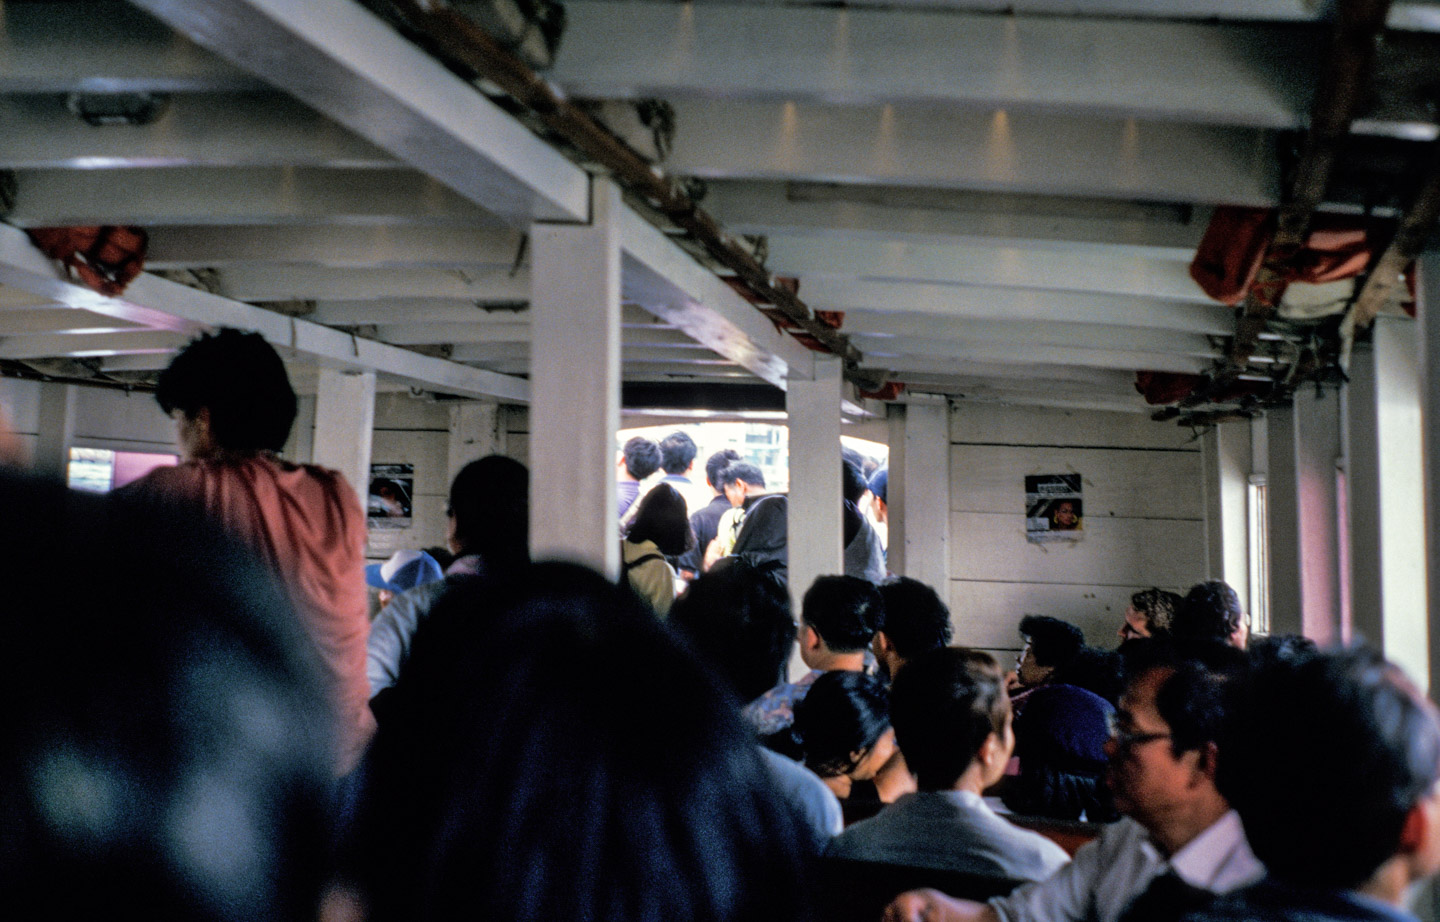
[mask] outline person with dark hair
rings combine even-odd
[[[1048,616],[1026,615],[1021,620],[1019,628],[1024,644],[1016,659],[1016,669],[1006,677],[1012,696],[1012,704],[1018,717],[1022,713],[1031,692],[1049,683],[1056,670],[1065,667],[1085,646],[1083,634],[1078,627],[1060,619]]]
[[[872,506],[876,520],[881,523],[888,523],[888,467],[883,467],[870,477],[868,487],[873,499]]]
[[[312,922],[331,878],[329,810],[337,727],[319,664],[271,568],[190,511],[140,502],[122,492],[100,497],[67,491],[61,485],[0,472],[0,507],[6,511],[0,554],[16,579],[8,589],[0,625],[11,658],[0,679],[5,705],[0,763],[0,887],[9,918],[86,922],[134,911],[177,922]]]
[[[1190,644],[1219,642],[1244,650],[1248,642],[1249,630],[1248,618],[1234,589],[1222,580],[1210,580],[1196,584],[1191,588],[1176,611],[1171,629],[1177,643]]]
[[[665,475],[662,480],[676,489],[687,503],[687,515],[700,510],[711,498],[711,492],[691,479],[698,450],[694,441],[686,432],[677,430],[660,441],[661,469]]]
[[[1136,671],[1129,676],[1107,747],[1109,784],[1117,808],[1126,818],[1107,826],[1097,839],[1079,849],[1071,862],[1046,881],[1024,885],[1007,896],[980,903],[952,899],[934,891],[913,891],[898,898],[886,909],[886,922],[962,922],[1170,922],[1207,901],[1210,894],[1229,892],[1258,881],[1264,869],[1249,848],[1240,819],[1215,784],[1227,692],[1234,676],[1212,671],[1194,660],[1180,660],[1158,643],[1132,656]]]
[[[855,457],[845,456],[842,463],[843,508],[842,512],[843,550],[844,574],[867,580],[874,584],[882,583],[887,576],[885,548],[878,534],[858,506],[868,489],[861,467],[862,460],[857,452],[846,450]]]
[[[1271,661],[1252,676],[1243,694],[1237,695],[1219,782],[1240,815],[1255,853],[1266,864],[1268,879],[1191,917],[1198,922],[1232,922],[1260,918],[1281,922],[1414,922],[1405,909],[1409,889],[1440,869],[1440,713],[1405,673],[1370,649],[1359,649]]]
[[[774,576],[739,559],[732,558],[698,578],[673,605],[667,623],[737,694],[736,707],[759,696],[780,679],[796,636],[787,589]],[[818,855],[842,828],[843,818],[839,801],[819,777],[795,761],[757,744],[778,792],[794,808],[810,835],[813,852]]]
[[[827,854],[838,858],[935,868],[1016,880],[1044,880],[1069,860],[1062,848],[1035,832],[1022,830],[999,817],[983,800],[983,791],[1001,779],[1014,744],[1008,698],[999,666],[987,653],[943,647],[920,655],[896,678],[891,691],[891,717],[897,742],[917,783],[918,792],[906,795],[873,817],[851,826],[833,841]]]
[[[1005,788],[1002,797],[1005,806],[1016,814],[1073,821],[1110,822],[1118,818],[1105,783],[1108,758],[1106,750],[1115,709],[1110,702],[1089,690],[1056,680],[1034,690],[1015,726],[1018,772]]]
[[[707,568],[720,558],[730,554],[741,529],[751,500],[766,493],[766,484],[763,474],[756,465],[742,461],[736,461],[724,469],[721,475],[720,487],[731,507],[723,513],[717,524],[716,537],[706,548],[703,558],[703,566]]]
[[[652,439],[642,436],[635,436],[625,442],[617,462],[617,514],[623,520],[630,508],[639,498],[640,483],[660,468],[662,457],[659,445]]]
[[[410,667],[390,695],[395,718],[382,723],[368,762],[347,866],[373,922],[432,922],[450,919],[743,922],[790,922],[804,918],[806,878],[800,832],[791,811],[777,798],[752,738],[734,714],[735,700],[631,592],[575,564],[541,563],[521,578],[468,582],[447,593],[417,636]],[[641,701],[659,707],[665,726],[635,717]],[[644,669],[616,669],[624,662],[643,663]]]
[[[522,572],[529,564],[529,471],[523,464],[505,456],[491,455],[465,464],[452,481],[446,510],[448,547],[457,556],[445,570],[445,579],[421,585],[399,595],[378,615],[372,626],[367,651],[367,675],[372,699],[395,684],[409,658],[414,634],[440,598],[449,588],[466,579]]]
[[[1157,588],[1137,592],[1132,595],[1124,617],[1124,621],[1118,632],[1118,637],[1121,642],[1137,638],[1146,638],[1169,632],[1176,613],[1183,601],[1178,594]]]
[[[899,577],[881,584],[878,588],[885,610],[884,624],[875,634],[872,645],[877,660],[885,673],[893,680],[906,662],[930,651],[947,646],[951,641],[953,630],[950,611],[933,588],[913,578]]]
[[[732,507],[722,487],[722,473],[731,463],[741,460],[740,454],[732,449],[724,449],[711,455],[705,464],[706,484],[714,492],[708,503],[692,513],[690,521],[696,536],[696,548],[681,556],[678,567],[682,577],[692,579],[702,571],[705,552],[717,535],[720,519]]]
[[[802,624],[800,632],[800,656],[810,672],[798,680],[779,684],[748,705],[742,713],[763,738],[784,731],[794,722],[794,706],[806,696],[811,686],[822,674],[832,671],[862,672],[865,668],[865,653],[876,631],[884,626],[884,607],[882,598],[874,586],[863,580],[847,576],[821,576],[807,589],[802,601]]]
[[[900,795],[888,797],[880,791],[877,775],[891,762],[896,750],[885,687],[878,679],[860,672],[832,671],[819,676],[797,706],[792,732],[806,767],[820,777],[840,801],[854,800],[890,802]]]
[[[1319,650],[1314,640],[1297,634],[1271,634],[1264,636],[1257,636],[1251,639],[1247,646],[1246,652],[1253,670],[1258,671],[1277,663],[1298,663],[1315,655]]]
[[[666,558],[675,557],[694,548],[695,539],[688,520],[684,498],[668,483],[660,482],[645,495],[622,543],[622,574],[627,584],[661,619],[667,615],[675,597],[676,572]]]
[[[731,554],[725,560],[733,558],[743,560],[756,569],[766,573],[788,589],[788,499],[783,494],[758,497],[748,510]]]
[[[154,501],[183,503],[200,508],[256,552],[282,582],[325,670],[331,700],[343,728],[336,755],[337,772],[345,774],[355,763],[374,729],[365,664],[370,609],[364,575],[366,522],[357,491],[337,471],[285,462],[276,455],[285,443],[296,414],[296,398],[278,353],[258,334],[224,329],[198,338],[179,353],[160,377],[155,397],[164,411],[175,418],[183,459],[178,466],[160,467],[122,490]]]

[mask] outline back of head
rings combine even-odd
[[[159,377],[155,397],[166,415],[178,410],[193,420],[203,409],[209,411],[210,433],[217,447],[232,452],[280,451],[288,437],[297,412],[297,400],[280,357],[260,334],[225,328],[214,334],[204,334],[179,352]]]
[[[659,444],[661,455],[661,468],[668,474],[675,475],[684,474],[694,462],[698,449],[692,438],[684,431],[676,431],[665,437]]]
[[[922,791],[949,790],[971,764],[991,732],[1003,736],[1011,710],[1001,671],[993,657],[979,651],[945,648],[928,652],[911,661],[896,678],[891,691],[891,717],[899,746]]]
[[[505,566],[528,561],[529,553],[529,476],[528,469],[518,461],[501,455],[490,455],[466,464],[455,477],[450,488],[448,513],[454,518],[454,534],[463,554],[479,554],[491,566]]]
[[[655,485],[642,499],[638,510],[627,531],[626,539],[637,544],[647,541],[654,541],[660,552],[668,556],[678,556],[693,548],[696,540],[688,518],[686,502],[679,492],[666,482]]]
[[[856,754],[865,752],[876,743],[890,726],[888,701],[885,689],[879,679],[860,672],[833,671],[822,674],[814,681],[805,697],[796,705],[793,732],[800,744],[806,766],[823,778],[847,774],[857,765]]]
[[[1063,668],[1084,646],[1084,634],[1078,627],[1063,620],[1047,616],[1027,615],[1020,622],[1019,632],[1028,639],[1036,662],[1043,667]]]
[[[1170,631],[1175,616],[1183,600],[1178,594],[1157,588],[1152,588],[1132,594],[1131,605],[1144,616],[1148,630],[1153,634]]]
[[[763,474],[757,466],[748,462],[736,461],[725,468],[721,475],[721,485],[740,482],[752,487],[765,488],[766,484]]]
[[[854,453],[855,457],[843,457],[842,462],[842,493],[844,499],[857,504],[868,490],[868,484],[863,472],[863,463],[860,459],[858,453]]]
[[[332,724],[310,652],[282,593],[249,555],[177,510],[146,507],[121,494],[96,499],[0,473],[0,505],[6,516],[0,553],[25,578],[10,585],[0,623],[10,661],[0,675],[0,692],[6,701],[0,754],[0,891],[14,917],[83,921],[115,914],[116,907],[142,907],[157,918],[211,922],[312,919],[327,873],[327,802],[334,754]]]
[[[1400,670],[1369,649],[1315,655],[1295,662],[1277,661],[1258,671],[1236,698],[1220,769],[1220,788],[1240,814],[1253,850],[1274,877],[1295,886],[1323,889],[1355,889],[1399,849],[1407,815],[1422,797],[1428,796],[1440,775],[1440,725],[1434,708]]]
[[[660,468],[662,457],[660,446],[652,439],[642,436],[636,436],[626,441],[622,449],[627,472],[637,480],[643,480]]]
[[[713,568],[692,583],[672,607],[666,623],[679,633],[699,656],[729,682],[743,703],[754,700],[779,682],[797,634],[785,585],[767,572],[757,569],[744,560],[734,559]]]
[[[1087,646],[1083,647],[1062,667],[1052,674],[1050,683],[1067,685],[1086,690],[1114,706],[1123,690],[1123,678],[1124,670],[1121,654],[1117,651],[1111,651]]]
[[[888,466],[875,472],[870,478],[868,482],[868,488],[877,498],[883,502],[887,502],[888,482]]]
[[[913,578],[902,577],[882,583],[878,588],[885,611],[883,630],[899,656],[907,661],[927,652],[948,645],[953,633],[950,611],[933,588]]]
[[[1222,580],[1211,580],[1194,585],[1184,598],[1175,614],[1171,630],[1178,642],[1187,643],[1212,641],[1227,642],[1243,622],[1245,615],[1234,589]]]
[[[360,816],[360,876],[375,921],[469,918],[735,922],[796,918],[800,913],[802,879],[794,822],[772,793],[753,739],[740,724],[732,696],[722,693],[699,662],[626,590],[579,566],[544,562],[520,580],[460,582],[448,591],[416,636],[407,674],[391,691],[392,718],[377,734]],[[644,663],[644,668],[616,668],[616,663]]]
[[[787,523],[788,500],[784,495],[771,495],[759,498],[748,509],[740,532],[737,536],[733,552],[737,556],[748,557],[754,562],[776,558],[782,560],[786,557],[788,532]]]
[[[802,599],[802,617],[805,624],[813,628],[828,648],[834,653],[850,653],[862,651],[869,645],[875,633],[886,625],[884,602],[874,585],[863,579],[847,576],[823,576],[817,578]]]
[[[707,482],[717,491],[721,488],[724,482],[722,475],[726,468],[731,464],[741,460],[741,455],[733,449],[723,449],[712,454],[707,460],[705,467]]]

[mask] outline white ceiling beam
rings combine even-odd
[[[1164,353],[1205,357],[1215,355],[1217,351],[1208,337],[1168,331],[1143,330],[1073,324],[965,323],[962,333],[949,324],[937,324],[927,333],[900,334],[896,331],[869,334],[846,330],[870,360],[878,360],[878,356],[901,354],[947,354],[956,348],[974,345],[1017,345],[1060,346],[1083,349],[1147,353]]]
[[[0,43],[0,93],[145,92],[179,93],[257,89],[263,85],[259,80],[208,53],[145,14],[125,4],[107,4],[102,15],[80,15],[74,2],[25,3],[4,4]]]
[[[309,224],[328,222],[363,224],[416,224],[476,226],[492,221],[481,210],[432,180],[407,169],[334,170],[310,168],[230,168],[179,167],[159,169],[133,169],[118,173],[107,170],[16,170],[17,189],[16,206],[6,220],[19,226],[110,224],[160,225]]]
[[[548,76],[572,96],[596,98],[759,99],[848,104],[939,104],[953,107],[1064,110],[1149,119],[1272,128],[1298,128],[1307,109],[1323,35],[1318,29],[1045,16],[1041,17],[854,8],[815,8],[750,4],[669,4],[572,0],[566,4],[567,33]]]
[[[1279,173],[1272,130],[1108,118],[1050,111],[956,111],[927,106],[838,106],[815,103],[715,100],[682,100],[675,104],[677,131],[665,167],[674,173],[710,179],[761,179],[897,185],[1189,203],[1270,206],[1278,201]],[[605,103],[606,117],[632,144],[647,145],[650,137],[626,104]]]
[[[1151,412],[1155,408],[1146,406],[1143,402],[1115,399],[1033,395],[1019,394],[981,394],[977,395],[957,394],[955,399],[968,402],[1054,409],[1135,413]]]
[[[643,380],[648,381],[720,381],[727,380],[754,383],[760,380],[745,368],[730,364],[684,364],[657,362],[626,361],[622,365],[622,380],[627,381]],[[527,358],[522,360],[512,359],[493,363],[486,366],[497,372],[516,375],[529,374],[529,362]]]
[[[338,268],[412,268],[463,269],[481,266],[513,266],[523,236],[517,231],[485,228],[402,226],[361,227],[353,226],[310,226],[224,227],[192,226],[148,226],[149,242],[146,265],[155,269],[222,267],[240,264],[283,264]]]
[[[1323,17],[1326,6],[1313,0],[895,0],[896,6],[918,10],[944,9],[995,13],[1036,14],[1069,17],[1078,16],[1117,16],[1141,18],[1171,18],[1234,21],[1311,22]],[[822,2],[822,0],[802,0],[802,2]]]
[[[1068,322],[1111,326],[1155,328],[1212,335],[1234,335],[1233,310],[1222,305],[1178,302],[1131,296],[1046,291],[949,284],[864,281],[819,278],[802,285],[801,296],[812,308],[874,314],[923,314],[943,317],[1009,321]]]
[[[301,266],[273,266],[237,265],[219,271],[220,294],[242,301],[326,300],[347,301],[380,300],[398,298],[443,298],[469,301],[476,313],[484,313],[474,302],[508,302],[529,300],[530,286],[529,269],[523,269],[512,275],[508,269],[498,268],[474,271],[418,269],[360,269],[338,270]]]
[[[233,64],[287,92],[473,202],[521,227],[533,219],[586,220],[589,212],[589,185],[586,173],[439,62],[354,0],[136,0],[136,4]]]
[[[410,324],[450,323],[471,325],[488,324],[507,325],[518,321],[526,315],[508,310],[486,311],[473,300],[461,298],[380,298],[357,300],[319,299],[313,312],[306,315],[307,319],[323,324],[345,326],[380,324]]]
[[[787,376],[805,374],[813,366],[809,351],[778,329],[763,315],[652,225],[627,208],[620,216],[621,247],[623,252],[622,299],[646,310],[719,355],[738,364],[760,378],[783,389]]]
[[[74,333],[94,334],[120,332],[137,329],[138,325],[87,311],[61,306],[0,309],[0,337],[8,336],[47,333]]]
[[[790,237],[771,237],[768,242],[767,267],[777,275],[800,277],[802,299],[810,283],[822,277],[881,280],[896,280],[1143,296],[1167,300],[1212,303],[1189,274],[1189,261],[1143,259],[1124,254],[1031,250],[1015,247],[947,246],[894,242],[824,240]]]
[[[516,322],[471,324],[459,323],[409,323],[387,324],[378,326],[376,335],[380,340],[398,345],[530,342],[530,324],[523,319]],[[627,346],[661,346],[677,349],[704,350],[708,356],[714,354],[678,330],[649,327],[649,328],[622,328],[622,343]]]
[[[1032,364],[1027,366],[977,361],[971,361],[963,365],[953,364],[940,371],[932,372],[911,371],[908,376],[923,377],[934,376],[976,384],[988,382],[995,385],[1020,386],[1072,386],[1118,391],[1122,391],[1132,386],[1134,379],[1133,371],[1071,366]]]
[[[0,169],[74,169],[203,166],[300,166],[346,168],[396,167],[395,158],[280,93],[264,93],[179,95],[172,97],[158,118],[148,125],[91,126],[67,110],[65,99],[58,96],[0,97]]]
[[[978,344],[972,347],[957,348],[946,359],[929,356],[902,356],[866,358],[865,367],[887,369],[902,377],[908,371],[940,374],[966,371],[966,362],[992,363],[1022,365],[1049,364],[1131,371],[1148,370],[1197,375],[1211,367],[1211,362],[1197,358],[1158,353],[1077,349],[1065,347],[992,344]]]
[[[945,244],[966,243],[1122,251],[1149,258],[1183,258],[1194,253],[1209,222],[1209,208],[1106,200],[1085,200],[909,187],[731,180],[710,181],[704,204],[732,233]]]
[[[143,330],[118,333],[89,334],[85,333],[54,333],[0,337],[0,359],[25,360],[48,358],[81,358],[138,354],[156,354],[167,355],[184,344],[190,338],[185,334],[168,331]]]
[[[0,225],[0,284],[29,290],[60,303],[144,324],[154,329],[190,334],[207,327],[230,326],[259,332],[270,342],[302,353],[326,366],[389,373],[433,390],[466,396],[489,397],[522,404],[530,399],[528,381],[425,356],[390,345],[357,338],[312,322],[292,318],[142,273],[119,299],[102,296],[66,278],[52,261],[35,249],[21,229]]]
[[[706,350],[666,347],[640,346],[622,343],[621,355],[622,363],[671,364],[681,365],[734,367],[735,363]],[[453,361],[478,363],[488,365],[501,362],[528,360],[531,352],[529,339],[522,341],[500,342],[473,342],[456,345],[451,356]]]

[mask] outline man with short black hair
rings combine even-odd
[[[878,662],[893,681],[905,663],[932,650],[943,648],[950,643],[953,631],[950,611],[933,588],[917,580],[907,577],[900,577],[883,583],[878,587],[885,609],[885,626],[876,632],[872,646]]]
[[[1198,922],[1237,922],[1256,918],[1285,922],[1414,922],[1403,910],[1410,888],[1440,870],[1440,714],[1403,672],[1371,650],[1361,649],[1272,662],[1258,672],[1237,700],[1219,780],[1242,819],[1257,856],[1267,864],[1267,880],[1221,901],[1193,917]]]
[[[640,483],[660,468],[662,456],[659,445],[652,439],[642,436],[634,436],[625,443],[617,463],[617,514],[623,518],[632,505],[638,500]]]
[[[719,487],[732,508],[723,513],[717,525],[716,538],[705,550],[704,561],[707,567],[716,560],[731,553],[744,522],[744,517],[750,499],[764,494],[767,488],[763,473],[756,465],[743,461],[735,461],[724,469],[720,476]]]
[[[687,514],[692,514],[704,506],[710,499],[709,491],[693,482],[691,476],[698,450],[694,441],[686,432],[678,430],[666,436],[659,443],[661,454],[661,469],[665,475],[661,481],[671,484],[687,502]]]
[[[1024,645],[1016,660],[1016,670],[1006,677],[1012,692],[1012,703],[1018,714],[1022,711],[1028,694],[1048,683],[1056,672],[1069,664],[1084,647],[1084,636],[1078,627],[1060,619],[1048,616],[1025,615],[1020,622],[1019,632],[1024,640]]]
[[[877,589],[865,580],[846,576],[820,576],[807,591],[802,599],[802,625],[799,638],[801,659],[811,671],[795,682],[783,682],[749,704],[742,713],[762,737],[787,729],[794,721],[794,705],[804,697],[815,680],[826,671],[864,671],[866,651],[876,631],[884,626],[884,603]]]
[[[1165,922],[1205,903],[1211,894],[1229,892],[1258,881],[1264,869],[1249,848],[1240,819],[1215,784],[1228,677],[1192,661],[1177,660],[1162,646],[1144,640],[1131,660],[1133,667],[1108,746],[1109,782],[1117,809],[1127,818],[1106,827],[1097,839],[1078,850],[1072,862],[1046,881],[1027,885],[986,903],[957,900],[931,890],[904,893],[886,909],[885,922]]]
[[[705,467],[707,484],[714,493],[709,502],[690,515],[691,526],[696,536],[696,547],[680,557],[678,570],[683,577],[692,578],[702,571],[705,552],[717,535],[720,519],[732,507],[722,488],[722,474],[731,463],[741,460],[740,454],[733,449],[723,449],[712,454],[707,461]]]
[[[1221,643],[1243,650],[1247,647],[1249,632],[1248,617],[1242,607],[1237,593],[1229,584],[1221,580],[1210,580],[1196,584],[1191,588],[1177,609],[1170,629],[1178,644]]]
[[[983,800],[983,791],[1001,779],[1014,745],[1011,711],[999,665],[986,653],[946,648],[929,651],[916,659],[896,679],[891,692],[891,720],[898,744],[918,787],[875,816],[849,827],[832,842],[828,854],[836,858],[935,868],[1016,880],[1044,880],[1066,863],[1069,858],[1059,846],[1035,832],[1020,829],[997,815]]]

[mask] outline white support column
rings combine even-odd
[[[33,459],[34,471],[43,476],[65,479],[67,475],[69,454],[74,435],[77,389],[74,385],[43,383],[40,387],[37,432],[38,436]]]
[[[618,188],[608,180],[593,181],[592,222],[587,225],[535,224],[532,229],[531,365],[530,500],[532,554],[537,558],[560,557],[588,564],[613,579],[620,573],[615,464],[620,394],[620,237],[617,218],[622,205]]]
[[[1424,472],[1424,513],[1428,586],[1435,589],[1428,593],[1427,603],[1429,630],[1429,686],[1433,698],[1440,690],[1440,629],[1436,629],[1440,624],[1440,453],[1440,394],[1440,317],[1431,312],[1440,309],[1440,253],[1430,252],[1421,257],[1417,266],[1419,276],[1417,313],[1420,333],[1421,408]]]
[[[1423,517],[1416,514],[1415,499],[1424,495],[1417,331],[1414,321],[1385,315],[1376,319],[1372,343],[1355,345],[1347,395],[1348,427],[1347,468],[1350,538],[1350,596],[1354,630],[1415,676],[1423,678],[1428,673],[1425,570],[1425,527]]]
[[[374,372],[353,373],[322,367],[319,371],[315,411],[313,452],[313,463],[341,472],[355,489],[363,507],[368,495],[374,422],[376,377]]]
[[[1338,394],[1330,390],[1318,396],[1312,388],[1303,388],[1295,395],[1293,406],[1269,414],[1269,478],[1272,579],[1272,630],[1277,633],[1302,633],[1323,646],[1342,641],[1337,477],[1337,462],[1340,451],[1340,419]]]
[[[897,502],[890,506],[894,517],[898,508],[898,531],[892,524],[890,548],[903,547],[900,565],[893,563],[891,569],[930,585],[945,599],[949,596],[950,562],[949,546],[950,504],[950,467],[949,406],[943,397],[914,395],[905,406],[901,456],[898,464],[892,459],[889,490],[895,497],[897,480],[899,485]]]
[[[314,449],[314,433],[316,409],[316,397],[309,395],[301,395],[297,402],[297,414],[290,435],[282,452],[282,456],[295,463],[313,463]]]
[[[841,474],[841,408],[842,386],[841,363],[837,358],[815,357],[813,380],[788,380],[786,400],[789,428],[788,565],[791,593],[797,615],[800,611],[800,599],[817,576],[843,573],[843,498]]]
[[[499,429],[499,405],[487,402],[467,402],[451,406],[449,410],[448,476],[447,484],[452,482],[462,467],[472,461],[501,451],[501,441]]]
[[[1251,430],[1248,421],[1216,425],[1204,434],[1202,443],[1205,484],[1205,516],[1207,547],[1207,571],[1210,578],[1222,579],[1234,588],[1246,610],[1251,611],[1249,577],[1247,499],[1248,479],[1251,469]]]
[[[887,529],[888,533],[887,556],[887,566],[894,573],[905,574],[908,563],[904,539],[905,531],[905,484],[901,475],[905,467],[906,455],[905,431],[908,407],[902,403],[887,404],[888,439],[889,451],[888,463],[890,472],[887,487]]]

